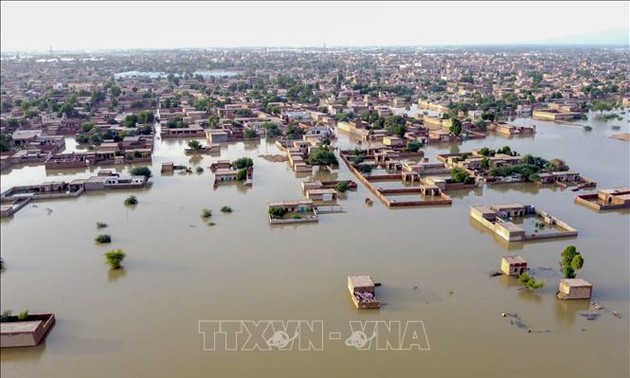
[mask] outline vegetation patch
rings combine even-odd
[[[95,239],[96,242],[100,244],[112,243],[111,242],[111,236],[107,234],[99,234]]]
[[[113,250],[105,252],[106,262],[110,267],[112,269],[120,269],[122,266],[122,262],[126,256],[122,249],[115,249],[117,250]]]

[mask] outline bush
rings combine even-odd
[[[367,164],[362,164],[360,165],[359,165],[358,169],[361,173],[368,174],[372,172],[372,166],[371,166]]]
[[[105,223],[101,222],[97,222],[96,225],[97,228],[99,229],[108,227],[109,226]]]
[[[271,218],[276,219],[282,218],[287,213],[286,209],[282,208],[270,208],[269,211],[268,211]]]
[[[12,315],[12,311],[10,310],[4,310],[0,315],[0,322],[8,322],[10,319]]]
[[[354,156],[352,160],[354,164],[358,164],[356,165],[363,163],[365,159],[364,157],[359,155],[360,156]]]
[[[239,169],[236,174],[236,180],[239,181],[245,181],[247,178],[247,169],[243,168],[244,169]]]
[[[348,181],[341,181],[339,182],[338,182],[335,188],[338,192],[343,193],[347,191],[349,186],[349,185]]]
[[[201,217],[204,218],[208,218],[212,216],[212,211],[209,209],[205,208],[202,210]]]
[[[127,197],[124,202],[125,205],[137,205],[138,203],[138,201],[136,197],[137,196],[131,195]]]
[[[452,172],[451,173],[451,178],[453,182],[460,183],[465,183],[469,182],[470,174],[464,170],[460,168],[453,168]]]
[[[197,167],[196,169],[196,173],[200,174],[204,172],[204,169],[201,167]]]
[[[584,131],[591,131],[592,129],[592,127],[590,126],[584,126]]]
[[[109,265],[111,269],[119,269],[121,268],[121,264],[124,259],[126,256],[122,249],[115,249],[117,250],[112,250],[105,253],[106,261],[108,265]]]
[[[231,207],[227,206],[223,206],[220,210],[221,212],[226,213],[231,213],[233,210],[232,211]]]
[[[144,166],[146,167],[135,167],[130,170],[130,173],[135,176],[145,176],[147,179],[151,177],[152,176],[151,171],[148,167]]]
[[[539,281],[530,276],[526,273],[522,273],[518,278],[519,282],[525,287],[529,289],[538,289],[544,287],[544,283],[543,281]]]
[[[19,313],[17,316],[18,321],[26,321],[28,318],[29,314],[29,310],[28,309]]]
[[[416,152],[422,147],[422,143],[417,141],[408,141],[406,145],[406,149],[411,152]]]
[[[201,143],[197,140],[189,140],[187,143],[188,147],[193,150],[199,150],[203,147]]]
[[[100,244],[110,243],[111,242],[111,238],[110,235],[106,234],[99,234],[95,239],[96,242]]]

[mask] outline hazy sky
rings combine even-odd
[[[267,46],[332,46],[463,44],[515,43],[537,41],[611,29],[628,28],[630,23],[630,2],[475,2],[455,2],[437,3],[413,2],[211,2],[64,2],[12,2],[1,0],[1,51],[54,50],[80,50],[146,48]]]

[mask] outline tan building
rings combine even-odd
[[[358,276],[348,276],[347,281],[348,289],[351,295],[352,300],[356,307],[360,309],[375,309],[380,308],[380,303],[375,296],[375,284],[370,276],[364,275]]]
[[[512,276],[519,276],[527,271],[528,265],[526,260],[520,256],[502,256],[500,269],[505,275]]]
[[[592,295],[592,284],[587,281],[583,279],[577,278],[571,279],[561,279],[559,286],[559,289],[556,295],[558,299],[564,300],[585,299],[590,299]]]

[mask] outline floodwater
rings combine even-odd
[[[1,249],[8,268],[1,275],[1,308],[56,313],[57,323],[44,343],[36,348],[1,350],[1,377],[131,377],[142,376],[285,377],[360,376],[365,377],[529,377],[533,374],[563,377],[622,377],[628,375],[630,211],[596,212],[574,203],[575,192],[523,184],[501,185],[452,194],[453,206],[388,210],[362,185],[339,200],[346,213],[321,215],[319,224],[268,226],[266,203],[271,201],[301,199],[300,181],[285,163],[272,163],[258,156],[280,153],[270,141],[224,144],[220,160],[251,156],[256,164],[252,189],[235,184],[212,188],[213,173],[160,175],[161,162],[206,167],[220,157],[190,157],[183,155],[186,140],[166,140],[156,143],[151,187],[134,191],[140,202],[134,209],[122,205],[129,191],[92,193],[77,198],[35,203],[1,222]],[[628,132],[627,114],[624,121],[590,122],[594,130],[527,119],[515,121],[539,125],[536,137],[508,139],[498,136],[451,146],[429,146],[424,150],[430,158],[441,152],[457,152],[483,146],[496,148],[508,145],[520,153],[563,158],[571,168],[597,181],[599,188],[630,186],[630,143],[607,137],[616,132]],[[199,320],[323,320],[323,351],[305,351],[204,351]],[[470,205],[510,202],[529,203],[562,219],[579,230],[579,237],[528,243],[503,244],[469,218]],[[351,334],[350,321],[423,321],[430,350],[357,350],[343,342]],[[605,307],[597,311],[586,301],[560,302],[554,298],[559,279],[558,262],[562,249],[574,243],[586,261],[578,275],[594,284],[593,300]],[[376,291],[384,305],[379,311],[358,311],[352,305],[346,287],[346,275],[369,274],[383,285]],[[518,254],[527,259],[535,277],[545,281],[545,287],[535,292],[522,291],[514,279],[487,275],[497,270],[503,254]],[[13,185],[90,176],[98,170],[47,173],[43,167],[23,167],[2,175],[2,191]],[[102,253],[120,247],[128,254],[122,271],[109,272]],[[338,171],[317,177],[354,179],[343,163]],[[102,231],[112,235],[112,245],[96,246],[93,238]],[[214,227],[199,217],[202,208],[212,208]],[[343,148],[353,145],[343,133],[338,142]],[[583,313],[599,312],[599,319],[587,320]],[[227,204],[234,212],[226,215],[218,210]],[[96,230],[97,221],[110,224],[105,230]],[[341,332],[340,340],[330,340],[330,332]],[[373,198],[374,206],[365,206],[365,197]],[[622,126],[620,131],[610,131],[613,123]]]

